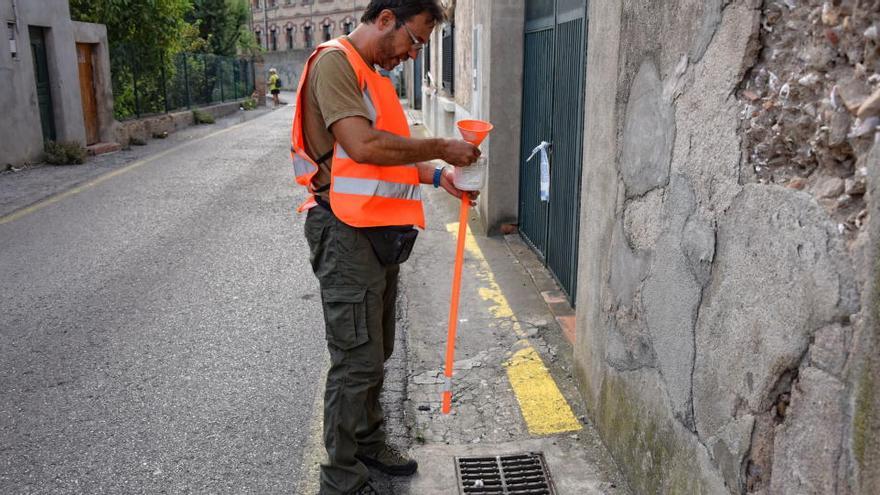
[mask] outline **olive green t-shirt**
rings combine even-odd
[[[319,54],[313,64],[303,90],[303,132],[306,151],[314,161],[333,148],[335,140],[329,129],[332,124],[341,119],[354,116],[361,116],[371,121],[371,117],[358,84],[357,77],[344,52],[337,49],[328,49]],[[319,164],[319,169],[312,182],[315,189],[320,189],[330,183],[331,158]],[[327,192],[318,193],[326,198]]]

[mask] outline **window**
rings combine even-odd
[[[351,33],[352,29],[352,22],[348,21],[343,24],[343,31],[345,35],[347,35]]]
[[[431,42],[425,45],[423,51],[422,49],[423,54],[424,64],[424,70],[425,74],[431,73],[431,66],[432,58],[431,53],[432,51],[431,46]]]
[[[431,42],[425,45],[422,51],[424,62],[424,72],[426,75],[430,73],[431,69]]]
[[[331,27],[329,24],[325,24],[324,26],[323,24],[323,40],[328,42],[331,38]]]
[[[455,65],[454,52],[454,25],[450,24],[444,28],[442,36],[442,88],[446,90],[450,95],[454,94],[454,69]]]
[[[258,46],[262,46],[262,41],[261,32],[259,31],[255,31],[255,39]]]
[[[277,31],[273,29],[271,32],[271,50],[273,51],[277,51]]]
[[[287,41],[287,49],[289,50],[293,48],[293,36],[292,27],[287,27],[286,29]]]
[[[304,38],[305,46],[306,48],[310,48],[313,46],[312,31],[312,27],[310,26],[305,26],[303,29]]]
[[[9,44],[11,56],[13,59],[17,58],[16,30],[15,23],[7,23]]]

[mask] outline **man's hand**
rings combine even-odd
[[[441,159],[446,162],[454,166],[463,167],[473,164],[481,155],[479,148],[463,140],[449,139],[444,140]]]
[[[453,182],[453,172],[451,168],[447,167],[443,169],[440,181],[440,186],[450,194],[460,199],[464,193],[470,197],[470,206],[476,206],[476,200],[479,194],[479,191],[463,191],[456,188]]]

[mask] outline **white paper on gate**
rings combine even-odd
[[[549,201],[550,195],[550,165],[547,150],[552,144],[545,141],[543,141],[533,149],[531,154],[527,160],[528,163],[539,151],[541,155],[540,168],[540,198],[543,203]]]

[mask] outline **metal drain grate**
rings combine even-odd
[[[503,494],[544,495],[556,495],[542,452],[530,452],[529,453],[515,454],[491,457],[456,457],[456,471],[459,482],[459,490],[462,495]]]

